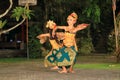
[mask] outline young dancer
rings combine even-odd
[[[56,55],[57,56],[56,60],[57,62],[57,66],[62,66],[62,70],[57,72],[62,73],[68,73],[66,72],[74,73],[73,68],[73,66],[75,62],[77,51],[78,51],[75,39],[75,36],[77,31],[85,29],[89,24],[84,24],[86,23],[80,24],[76,26],[75,25],[76,22],[78,17],[76,13],[74,12],[70,14],[67,18],[67,20],[68,26],[58,26],[55,28],[54,29],[52,33],[53,38],[55,34],[55,31],[58,29],[64,29],[65,31],[64,37],[63,44],[64,45],[60,51],[61,52]],[[68,72],[65,66],[70,66],[68,70]]]

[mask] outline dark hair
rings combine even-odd
[[[56,33],[54,37],[52,37],[52,30],[54,29],[49,29],[50,39],[50,40],[54,40],[53,39],[59,44],[61,43],[58,39],[56,35]]]

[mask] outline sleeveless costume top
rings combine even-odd
[[[64,38],[63,42],[66,47],[69,47],[74,46],[75,38],[75,34],[74,33],[66,32],[65,33],[65,40]]]

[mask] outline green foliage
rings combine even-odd
[[[22,7],[15,7],[17,8],[13,9],[12,13],[14,13],[10,16],[13,18],[16,18],[16,21],[20,21],[19,20],[24,14],[24,8]]]
[[[1,19],[0,21],[0,29],[2,29],[5,25],[7,22],[6,20],[2,21]]]
[[[33,15],[33,11],[25,8],[26,7],[15,7],[17,8],[13,9],[11,17],[14,18],[16,18],[16,21],[19,21],[21,17],[22,18],[26,18],[31,19],[31,15]]]
[[[30,20],[32,15],[33,16],[34,16],[33,12],[35,12],[33,10],[29,10],[24,8],[24,15]]]
[[[86,14],[87,17],[92,19],[94,21],[92,22],[99,23],[100,21],[100,11],[101,13],[100,8],[96,3],[94,3],[90,5],[84,9],[82,13],[85,14]]]
[[[41,33],[41,30],[39,29],[39,25],[31,25],[29,28],[29,46],[28,44],[29,48],[30,58],[40,58],[42,56],[42,52],[40,48],[41,48],[42,45],[41,45],[39,41],[39,40],[35,37]]]
[[[80,41],[81,41],[80,44],[81,42],[79,50],[80,54],[91,54],[92,51],[94,51],[92,42],[91,38],[81,38]]]
[[[42,53],[41,48],[40,50],[41,44],[39,42],[39,40],[37,40],[33,39],[35,40],[31,39],[29,41],[29,50],[30,58],[38,58],[42,57]]]
[[[108,38],[107,45],[109,46],[107,48],[108,52],[114,52],[115,50],[115,36],[111,34],[110,34]]]

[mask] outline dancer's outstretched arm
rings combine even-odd
[[[78,32],[76,31],[82,30],[88,27],[90,24],[83,23],[78,25],[77,26],[73,31],[74,32]]]
[[[48,33],[44,33],[46,34],[41,34],[36,37],[36,38],[40,39],[44,37],[49,37],[51,35]]]

